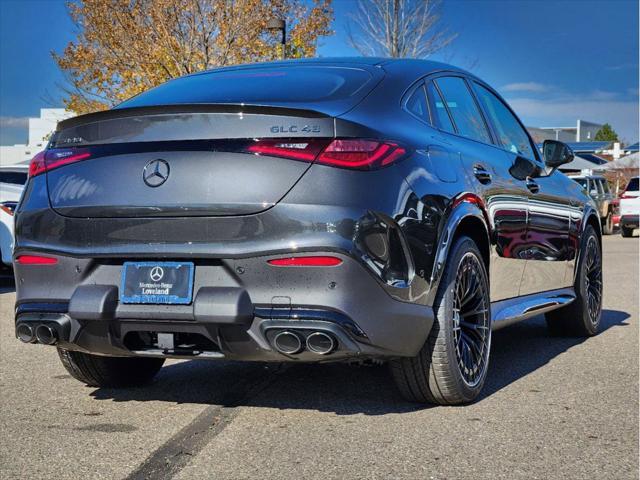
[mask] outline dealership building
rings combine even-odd
[[[0,146],[0,165],[7,166],[29,161],[34,155],[46,147],[48,137],[55,129],[58,122],[75,115],[73,113],[62,108],[44,108],[40,110],[40,116],[36,118],[28,118],[28,143],[8,146]]]
[[[596,133],[604,125],[578,119],[575,127],[571,126],[563,127],[526,127],[536,143],[541,143],[545,140],[558,140],[567,143],[586,142],[590,142],[594,141]]]

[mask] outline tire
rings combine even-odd
[[[585,229],[574,288],[576,295],[576,299],[568,305],[545,314],[546,321],[551,333],[555,335],[586,337],[597,334],[601,319],[602,301],[602,256],[600,242],[593,227],[589,225]]]
[[[622,237],[628,238],[633,236],[633,230],[635,229],[631,228],[622,226],[621,229],[621,233]]]
[[[113,357],[99,356],[58,348],[58,354],[63,365],[72,377],[89,386],[96,387],[129,387],[142,385],[151,381],[163,365],[164,359],[133,357]]]
[[[614,229],[613,224],[613,217],[611,212],[609,211],[607,215],[604,223],[602,226],[602,231],[603,235],[609,235],[613,234]]]
[[[491,339],[489,289],[487,272],[480,252],[473,240],[463,236],[456,240],[449,254],[434,304],[434,324],[424,345],[415,357],[394,359],[390,363],[391,373],[403,397],[412,402],[454,405],[471,402],[478,396],[486,379]],[[475,360],[476,368],[469,368],[465,360]],[[465,290],[476,295],[469,300],[464,294]],[[462,326],[460,311],[466,320]],[[476,349],[472,349],[470,339],[475,342]]]

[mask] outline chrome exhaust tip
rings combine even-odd
[[[321,355],[326,355],[330,353],[334,350],[336,346],[336,342],[333,336],[329,334],[322,332],[314,332],[307,337],[306,341],[306,345],[309,350],[314,353]]]
[[[35,333],[36,338],[38,342],[47,345],[54,345],[57,341],[57,332],[47,325],[41,324],[36,328]]]
[[[277,351],[284,354],[290,355],[298,353],[302,350],[303,346],[302,340],[299,335],[293,332],[284,330],[286,331],[279,332],[273,339],[273,343]]]
[[[19,340],[25,343],[34,343],[36,340],[35,334],[33,328],[29,325],[25,323],[22,323],[17,326],[16,330],[16,334]]]

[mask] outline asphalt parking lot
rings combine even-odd
[[[0,296],[0,476],[4,479],[150,478],[167,479],[322,478],[465,479],[638,478],[638,238],[624,239],[617,235],[604,238],[605,282],[603,332],[591,339],[549,337],[541,316],[495,333],[488,381],[481,399],[471,406],[427,408],[406,403],[397,394],[384,367],[272,365],[195,361],[168,361],[153,385],[143,388],[119,390],[87,388],[71,378],[63,368],[53,347],[23,345],[14,338],[12,309],[15,296],[9,287]]]

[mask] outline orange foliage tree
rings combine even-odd
[[[65,105],[67,109],[80,113],[107,109],[122,101],[172,78],[219,66],[276,59],[281,55],[279,34],[266,30],[268,20],[275,17],[287,20],[287,58],[311,57],[315,55],[319,37],[332,34],[330,27],[333,16],[330,0],[314,0],[310,3],[299,0],[82,0],[67,4],[70,14],[78,29],[76,40],[69,43],[62,54],[51,53],[67,79]]]

